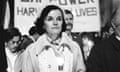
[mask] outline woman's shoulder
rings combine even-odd
[[[44,34],[42,35],[41,35],[37,41],[33,43],[29,46],[28,47],[28,51],[31,53],[36,53],[42,50],[43,47],[46,43],[46,39],[45,41],[46,37],[45,39],[46,35]]]
[[[39,37],[35,43],[37,43],[44,40],[46,36],[46,34],[43,34],[40,36]]]
[[[76,42],[69,37],[68,37],[66,33],[65,32],[63,36],[65,37],[65,39],[66,43],[73,49],[71,50],[75,50],[75,51],[79,49],[80,47],[77,42]]]

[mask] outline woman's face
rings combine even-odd
[[[15,52],[17,47],[19,46],[20,42],[20,36],[14,36],[12,39],[7,42],[7,46],[11,52]]]
[[[56,9],[57,10],[53,10],[49,12],[44,21],[45,24],[44,27],[47,33],[52,34],[59,34],[60,33],[62,29],[63,19],[62,14],[60,10]]]

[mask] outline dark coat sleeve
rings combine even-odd
[[[89,57],[87,61],[87,65],[86,63],[87,67],[87,72],[104,72],[105,71],[104,68],[105,68],[104,65],[104,52],[103,48],[104,44],[96,44],[93,48]]]

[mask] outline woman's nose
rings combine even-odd
[[[58,25],[57,21],[55,19],[53,24],[55,25]]]

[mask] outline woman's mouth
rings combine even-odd
[[[52,29],[59,29],[59,27],[52,27]]]

